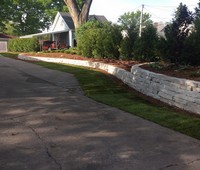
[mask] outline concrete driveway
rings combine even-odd
[[[117,109],[96,102],[84,96],[76,79],[70,74],[64,73],[43,68],[39,66],[21,61],[0,57],[0,160],[0,169],[3,170],[163,170],[167,169],[172,170],[177,170],[200,169],[200,141],[186,136],[137,117]]]

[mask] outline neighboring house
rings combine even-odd
[[[75,29],[73,21],[69,13],[62,12],[58,12],[52,25],[51,26],[49,31],[41,33],[28,35],[22,36],[19,38],[23,38],[40,37],[38,38],[42,40],[42,37],[47,36],[49,36],[49,40],[55,41],[56,42],[63,46],[63,43],[66,47],[68,46],[73,47],[76,45],[75,34]],[[96,20],[102,22],[108,22],[108,21],[104,16],[96,15],[90,15],[89,18],[89,20]]]
[[[105,16],[101,15],[89,15],[89,20],[91,21],[92,20],[102,22],[108,22],[108,21]]]
[[[9,40],[10,39],[13,37],[2,33],[0,33],[0,52],[7,52],[8,51],[7,46],[7,44]]]
[[[158,36],[163,37],[165,37],[165,27],[166,27],[168,23],[159,22],[156,22],[155,21],[154,26],[157,30]]]

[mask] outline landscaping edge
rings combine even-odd
[[[79,60],[59,58],[38,57],[34,56],[27,56],[23,54],[19,54],[18,57],[19,59],[33,61],[42,61],[56,63],[69,64],[73,65],[89,67],[103,70],[116,77],[132,88],[146,95],[154,98],[168,104],[196,114],[200,114],[200,82],[179,78],[172,77],[148,71],[141,68],[140,65],[133,65],[130,72],[118,67],[111,65],[103,63],[83,60]]]

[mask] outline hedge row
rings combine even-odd
[[[8,50],[12,52],[34,52],[39,51],[39,43],[37,39],[35,38],[28,38],[24,39],[20,38],[15,38],[17,39],[13,39],[9,40],[8,45]]]
[[[50,50],[45,50],[41,52],[44,53],[62,53],[76,55],[74,54],[79,55],[81,55],[80,51],[75,47],[74,48],[64,49]]]
[[[155,29],[152,25],[148,26],[144,29],[142,37],[137,36],[139,31],[130,29],[127,33],[127,35],[123,37],[122,34],[123,28],[117,25],[110,23],[102,23],[95,21],[89,21],[81,26],[77,31],[76,36],[78,44],[78,49],[82,55],[86,57],[97,58],[123,59],[127,60],[133,59],[143,61],[157,61],[159,58],[157,52],[157,45],[158,37]]]

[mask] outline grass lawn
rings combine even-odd
[[[191,136],[197,139],[200,139],[200,118],[195,117],[190,115],[187,115],[177,111],[175,111],[167,106],[162,106],[154,104],[138,96],[138,94],[133,91],[131,91],[124,85],[111,76],[90,68],[79,67],[75,66],[66,65],[41,62],[34,62],[34,63],[50,69],[58,70],[74,74],[77,79],[78,79],[81,86],[84,91],[85,95],[95,100],[128,112],[161,125],[180,132],[187,135]],[[12,54],[6,53],[8,54],[0,53],[3,55],[8,57],[15,58],[17,54]]]

